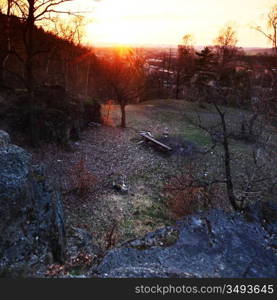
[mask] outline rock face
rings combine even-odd
[[[0,130],[0,147],[7,146],[10,142],[10,138],[7,132],[6,132],[2,130]]]
[[[65,243],[65,234],[63,220],[63,212],[60,192],[56,191],[45,176],[42,167],[30,165],[31,156],[23,149],[15,145],[9,144],[9,135],[1,130],[0,135],[0,239],[0,277],[15,276],[28,276],[28,274],[33,274],[37,266],[46,262],[46,258],[51,261],[62,261]]]
[[[168,227],[146,235],[143,239],[131,241],[118,248],[111,250],[104,258],[97,268],[98,277],[144,277],[149,278],[154,277],[201,278],[205,277],[212,278],[220,277],[227,278],[255,278],[262,277],[277,278],[277,256],[276,252],[277,240],[277,207],[259,204],[246,214],[228,213],[218,210],[214,210],[196,215],[187,217],[172,227]]]
[[[34,99],[32,100],[27,92],[23,91],[14,93],[9,96],[5,96],[5,103],[0,106],[0,119],[2,122],[2,126],[5,126],[14,132],[19,132],[25,139],[34,145],[38,145],[41,142],[53,142],[65,145],[69,145],[71,139],[75,140],[79,140],[82,131],[87,127],[89,122],[101,122],[101,106],[95,99],[85,100],[74,97],[61,86],[55,85],[49,86],[41,86],[34,90]],[[32,132],[32,139],[30,134]]]

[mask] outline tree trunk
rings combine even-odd
[[[249,135],[252,136],[254,135],[254,126],[256,119],[257,121],[258,115],[257,113],[256,113],[254,113],[249,122]]]
[[[8,0],[7,3],[8,4],[7,9],[6,16],[7,14],[6,32],[7,51],[1,59],[0,76],[0,85],[5,86],[4,72],[6,68],[6,66],[9,56],[11,49],[11,33],[10,35],[11,29],[11,11],[12,1],[10,0]]]
[[[238,210],[241,208],[237,205],[236,200],[236,196],[235,198],[233,183],[231,171],[231,166],[230,162],[231,160],[229,147],[228,136],[227,128],[226,126],[225,113],[222,112],[216,104],[214,104],[221,118],[221,123],[223,131],[223,138],[224,156],[225,171],[226,181],[226,186],[227,190],[228,198],[234,210]]]
[[[5,86],[4,75],[4,67],[5,57],[1,57],[0,60],[0,84],[1,88],[3,86]]]
[[[31,143],[35,148],[38,144],[39,138],[39,129],[36,124],[35,107],[35,99],[34,90],[35,86],[34,77],[34,66],[33,62],[34,58],[33,59],[34,53],[34,40],[35,18],[34,14],[35,12],[35,0],[28,0],[28,14],[25,26],[26,26],[25,30],[24,41],[26,52],[26,58],[24,67],[25,69],[25,74],[26,86],[28,91],[30,102],[30,111],[29,111],[31,131],[30,134]]]
[[[34,48],[33,50],[34,42],[34,37],[33,37],[35,25],[35,20],[34,13],[35,9],[34,4],[34,0],[29,0],[28,2],[29,6],[28,11],[28,16],[26,21],[25,38],[26,57],[25,66],[25,76],[28,92],[32,93],[34,88],[33,63],[33,54]]]
[[[120,104],[121,114],[121,126],[122,128],[126,128],[126,109],[125,111],[126,105],[124,104]]]
[[[233,184],[231,172],[230,159],[230,154],[229,147],[228,138],[225,131],[224,132],[223,144],[224,150],[225,169],[226,177],[226,184],[228,196],[230,202],[232,206],[235,210],[238,210],[239,208],[236,202],[236,197],[235,199]],[[225,127],[224,125],[225,129],[226,130],[226,126]],[[225,119],[224,122],[225,124]]]
[[[170,93],[170,86],[171,88],[170,77],[171,66],[172,56],[172,50],[170,47],[170,51],[168,60],[167,75],[167,93],[169,97],[171,96]]]
[[[180,72],[179,65],[177,70],[176,85],[176,92],[175,97],[178,101],[179,97],[179,90],[180,86],[179,88],[180,82]]]
[[[90,74],[91,67],[92,61],[91,63],[92,58],[89,58],[88,67],[86,77],[86,99],[88,99],[89,91]]]

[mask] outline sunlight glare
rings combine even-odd
[[[276,0],[246,0],[242,2],[239,0],[200,0],[194,1],[180,0],[102,0],[95,4],[94,20],[91,24],[87,26],[87,35],[86,42],[93,44],[126,45],[167,44],[176,45],[182,41],[182,37],[186,34],[193,34],[197,45],[211,44],[217,34],[219,29],[227,22],[233,22],[237,24],[239,29],[239,44],[246,46],[254,45],[266,46],[266,39],[252,30],[249,25],[252,22],[265,26],[264,18],[270,6]]]

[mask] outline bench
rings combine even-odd
[[[172,148],[158,141],[152,137],[147,133],[146,133],[143,132],[139,134],[144,138],[145,138],[146,141],[150,141],[156,145],[159,146],[164,149],[168,151],[171,151],[172,149]]]

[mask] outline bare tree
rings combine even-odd
[[[126,127],[126,105],[133,102],[138,101],[144,87],[144,58],[136,51],[132,49],[125,49],[123,53],[115,52],[109,60],[108,59],[102,62],[102,82],[100,83],[103,87],[104,93],[103,97],[107,99],[113,99],[119,104],[121,112],[121,127],[124,128]]]
[[[85,17],[80,15],[72,15],[65,19],[61,19],[57,17],[53,18],[52,17],[52,21],[54,26],[53,32],[58,36],[76,45],[81,45],[84,35],[84,30],[85,26],[89,23],[89,20],[85,19]]]
[[[73,0],[15,0],[14,4],[16,7],[18,16],[23,20],[24,24],[24,33],[23,38],[26,54],[26,58],[24,61],[24,66],[25,74],[24,78],[26,87],[31,94],[33,90],[35,82],[34,73],[34,58],[40,51],[40,49],[35,49],[34,36],[35,24],[40,21],[45,20],[50,18],[52,13],[68,13],[70,12],[59,11],[58,6],[62,4],[67,2],[71,2]]]
[[[178,46],[178,51],[177,58],[175,66],[175,83],[176,89],[175,94],[175,98],[178,99],[179,97],[181,87],[184,82],[188,82],[192,76],[194,71],[194,58],[195,50],[193,46],[193,38],[191,34],[186,34],[183,38],[183,42],[182,44]]]
[[[228,198],[232,206],[235,210],[239,209],[234,192],[233,180],[231,170],[231,158],[229,146],[229,141],[228,137],[229,133],[228,134],[225,116],[225,112],[221,111],[219,107],[215,102],[214,105],[220,117],[222,130],[222,142],[221,140],[224,150],[224,164],[225,168],[226,186],[227,190]]]
[[[15,0],[12,2],[13,6],[13,11],[17,18],[21,20],[21,29],[23,30],[22,41],[23,49],[13,49],[13,53],[22,64],[24,72],[23,76],[20,74],[15,74],[24,84],[28,92],[29,119],[31,130],[30,134],[31,142],[35,147],[39,139],[38,134],[39,134],[35,124],[35,109],[36,102],[34,92],[38,82],[35,73],[35,66],[38,60],[39,55],[44,52],[49,52],[49,49],[42,49],[40,44],[36,40],[37,25],[43,21],[50,20],[55,14],[60,13],[71,14],[71,12],[59,10],[59,6],[62,4],[71,2],[73,0]]]
[[[237,120],[235,125],[226,107],[220,107],[217,103],[212,102],[218,117],[211,123],[205,125],[199,114],[197,115],[198,123],[188,118],[191,123],[205,131],[210,135],[212,143],[212,147],[202,154],[209,156],[211,152],[214,153],[217,146],[222,146],[223,152],[223,159],[221,162],[220,154],[218,154],[217,164],[218,163],[217,169],[223,169],[222,173],[216,174],[207,181],[202,182],[203,186],[216,184],[220,183],[225,185],[226,189],[227,198],[231,206],[235,210],[243,210],[251,199],[260,200],[263,193],[266,197],[276,182],[276,172],[272,169],[272,165],[276,163],[276,158],[273,157],[269,148],[269,143],[272,135],[267,131],[266,123],[258,116],[249,114],[248,119],[244,116],[237,116]],[[252,144],[252,153],[234,153],[232,147],[232,140],[239,140]],[[245,127],[242,134],[240,125],[244,123]],[[248,135],[251,135],[251,141],[248,140]],[[256,136],[253,141],[252,136]]]
[[[239,55],[240,56],[244,51],[236,46],[238,41],[236,32],[233,24],[227,24],[220,30],[218,35],[214,41],[215,47],[214,46],[215,52],[215,71],[219,80],[220,85],[225,87],[231,86],[234,79],[234,76],[236,72],[235,68],[237,64]]]
[[[236,45],[238,41],[237,36],[237,34],[232,24],[227,24],[220,30],[218,35],[214,41],[215,47],[217,51],[221,65],[225,65],[230,62],[237,53],[237,49]]]
[[[89,19],[85,19],[85,16],[75,15],[71,15],[66,18],[60,19],[62,18],[56,17],[51,19],[53,27],[52,31],[59,37],[73,45],[74,45],[80,48],[82,47],[82,42],[85,32],[85,26],[89,23]],[[76,63],[76,58],[80,54],[76,53],[76,47],[72,47],[67,51],[65,52],[62,58],[63,62],[64,76],[64,86],[67,91],[70,85],[72,88],[72,84],[69,79],[69,74],[71,69],[75,68],[78,74],[78,63]],[[92,64],[92,50],[88,50],[86,55],[83,55],[82,61],[86,60],[86,79],[80,81],[86,81],[86,96],[88,95],[89,83],[89,76]],[[77,83],[84,77],[77,74],[74,75],[79,79],[74,82]]]
[[[6,67],[6,64],[8,60],[9,56],[11,52],[11,20],[12,8],[13,10],[15,0],[7,0],[2,2],[3,10],[5,9],[6,16],[7,20],[6,25],[6,29],[4,35],[5,39],[4,44],[6,47],[5,51],[3,51],[3,55],[1,58],[0,80],[0,84],[4,85],[4,71]]]
[[[253,28],[256,30],[265,36],[272,45],[273,50],[276,55],[277,53],[277,4],[275,4],[270,10],[267,16],[267,30],[263,29],[261,26],[257,26]]]

